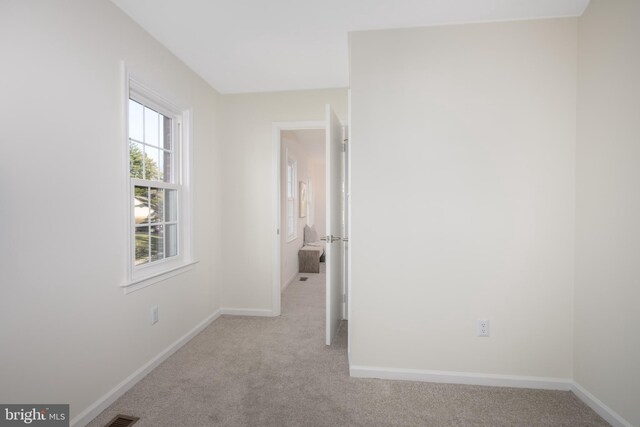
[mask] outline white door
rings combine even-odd
[[[342,168],[343,172],[343,213],[343,233],[342,237],[344,251],[343,262],[343,285],[342,318],[344,320],[348,320],[348,309],[349,289],[348,284],[349,273],[348,269],[349,263],[349,246],[348,242],[349,232],[349,193],[350,189],[349,182],[349,151],[348,142],[349,134],[348,127],[344,125],[343,130],[344,149],[343,150],[343,164]]]
[[[326,110],[326,237],[326,254],[325,258],[326,264],[326,344],[330,345],[337,332],[342,316],[342,298],[344,279],[343,272],[344,246],[342,241],[343,231],[343,168],[342,160],[343,148],[343,131],[342,126],[328,104]]]

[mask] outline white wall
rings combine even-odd
[[[579,22],[579,53],[576,228],[575,340],[574,361],[575,380],[632,425],[640,426],[640,334],[634,327],[640,323],[640,194],[638,190],[640,181],[640,49],[640,2],[632,0],[609,1],[593,0]]]
[[[352,285],[350,322],[351,365],[361,366],[561,378],[572,377],[572,317],[574,245],[574,183],[577,20],[572,18],[351,33],[351,39]],[[476,319],[490,319],[491,338],[476,338]]]
[[[284,121],[324,121],[324,105],[330,103],[343,122],[347,116],[347,89],[330,89],[309,91],[232,95],[224,95],[222,99],[224,128],[223,169],[223,247],[222,306],[228,308],[271,311],[272,305],[272,272],[275,226],[278,221],[273,212],[273,203],[278,200],[273,187],[274,175],[278,173],[273,166],[272,123]]]
[[[315,146],[317,137],[320,136],[324,145],[324,131],[308,130],[300,131],[281,131],[281,169],[280,173],[281,185],[281,200],[280,204],[282,237],[281,242],[281,288],[287,286],[299,271],[298,252],[303,245],[304,235],[304,227],[308,224],[309,214],[302,219],[299,214],[299,183],[302,181],[308,184],[310,178],[314,189],[314,210],[323,212],[320,220],[324,220],[324,193],[319,201],[315,189],[322,182],[321,188],[324,188],[324,181],[325,175],[324,166],[325,162],[324,151],[319,152]],[[297,162],[295,216],[297,220],[297,235],[295,239],[287,242],[286,233],[286,213],[287,154]],[[318,219],[314,212],[313,219]],[[326,226],[322,224],[322,231]]]
[[[1,282],[0,315],[0,401],[6,403],[45,402],[71,403],[71,417],[78,414],[219,308],[220,240],[220,152],[218,140],[219,95],[108,0],[71,0],[67,1],[1,1],[0,6],[0,51],[6,60],[0,68],[0,200],[0,278]],[[200,260],[193,270],[125,296],[119,285],[125,280],[127,199],[126,185],[128,165],[123,162],[123,128],[121,60],[125,60],[138,77],[177,105],[193,108],[195,257]],[[160,323],[150,326],[150,306],[158,304]]]

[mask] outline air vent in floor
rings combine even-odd
[[[131,416],[119,414],[115,418],[105,425],[105,427],[127,427],[131,426],[137,422],[140,418]]]
[[[307,281],[308,277],[300,277],[300,279],[298,280],[303,281]]]

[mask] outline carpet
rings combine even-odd
[[[305,282],[294,280],[282,295],[282,316],[275,318],[222,316],[144,378],[90,423],[90,427],[101,427],[118,413],[141,417],[135,427],[192,426],[425,426],[607,426],[606,422],[570,392],[350,378],[348,373],[346,321],[342,323],[334,344],[325,347],[324,273],[305,275],[310,278]]]

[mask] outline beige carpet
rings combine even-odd
[[[324,346],[324,278],[322,274],[309,274],[306,282],[295,281],[284,291],[282,316],[278,318],[263,318],[223,316],[216,321],[141,381],[94,420],[89,426],[102,426],[119,413],[142,417],[135,427],[220,426],[602,426],[608,424],[569,392],[361,379],[349,378],[346,350],[346,328],[344,323],[335,344],[329,347]]]

